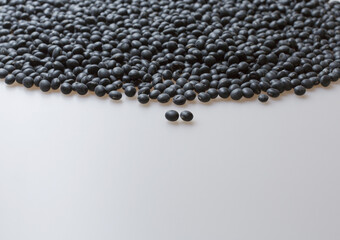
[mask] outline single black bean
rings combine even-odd
[[[114,91],[116,90],[112,91],[109,93],[109,97],[114,100],[120,100],[122,98],[122,94],[118,91]]]
[[[267,102],[269,98],[268,95],[263,94],[259,94],[258,99],[260,102]]]
[[[72,88],[71,84],[67,83],[62,83],[60,88],[62,93],[66,95],[71,93],[72,92]]]
[[[193,120],[194,116],[190,111],[184,110],[186,111],[182,111],[180,115],[181,119],[184,121],[189,122]]]
[[[306,92],[306,88],[300,85],[301,86],[296,86],[294,89],[294,93],[299,96],[301,96],[305,94]]]
[[[25,77],[23,80],[23,85],[27,88],[31,88],[34,84],[33,78],[31,77]]]
[[[174,104],[179,105],[183,105],[185,104],[187,99],[186,98],[184,95],[177,95],[173,97],[173,100]]]
[[[150,99],[148,95],[146,94],[141,94],[139,95],[138,96],[138,101],[142,104],[147,104],[148,103]]]
[[[135,96],[136,92],[136,88],[132,86],[127,86],[129,87],[125,88],[125,94],[127,97],[131,97]]]
[[[163,103],[165,103],[169,102],[170,98],[170,96],[169,95],[165,93],[161,93],[157,98],[158,102]]]
[[[243,93],[241,89],[239,88],[234,89],[232,92],[231,90],[230,97],[234,100],[239,100],[243,97]]]
[[[5,78],[8,74],[9,73],[6,69],[0,68],[0,77],[1,79]]]
[[[103,97],[106,93],[107,92],[105,87],[101,85],[97,85],[94,90],[95,94],[99,97]]]
[[[165,118],[169,121],[174,122],[178,120],[179,118],[179,113],[177,111],[173,110],[170,110],[165,113]]]
[[[50,90],[51,86],[49,81],[45,80],[41,80],[39,84],[39,88],[42,90],[40,91],[47,92]]]

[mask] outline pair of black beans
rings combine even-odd
[[[168,121],[174,122],[178,120],[180,116],[183,121],[188,122],[192,121],[194,117],[192,113],[191,112],[186,110],[181,112],[180,115],[177,111],[173,110],[170,110],[166,112],[165,117]]]

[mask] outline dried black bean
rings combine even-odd
[[[192,121],[194,117],[192,113],[190,111],[184,110],[186,111],[182,111],[180,114],[181,119],[184,121],[188,122]]]
[[[147,104],[148,103],[150,99],[148,95],[146,94],[141,94],[139,95],[138,96],[138,101],[142,104]]]
[[[258,99],[260,102],[267,102],[269,98],[267,95],[263,94],[259,94]]]
[[[109,97],[114,100],[120,100],[122,98],[122,94],[118,91],[112,91],[109,93]]]
[[[179,113],[177,111],[173,110],[170,110],[165,113],[165,118],[169,121],[173,122],[177,121],[179,117]]]

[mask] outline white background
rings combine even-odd
[[[117,103],[108,98],[101,99],[93,95],[82,97],[77,95],[65,96],[58,92],[44,93],[37,89],[28,90],[20,86],[6,86],[2,80],[0,86],[0,240],[7,240],[219,240],[340,240],[340,127],[340,84],[336,83],[327,88],[318,87],[309,91],[305,97],[298,97],[291,93],[264,104],[257,101],[215,101],[209,104],[195,103],[181,108],[154,102],[144,107],[134,99],[125,99]],[[190,109],[196,117],[191,124],[178,123],[172,124],[165,120],[164,113],[171,109]]]

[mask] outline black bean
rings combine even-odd
[[[135,96],[136,92],[136,88],[132,86],[127,86],[129,87],[125,88],[125,94],[127,97],[131,97]]]
[[[196,93],[192,90],[186,90],[184,94],[185,98],[190,101],[193,101],[196,97]]]
[[[244,97],[247,98],[252,98],[254,95],[254,93],[252,89],[247,87],[245,88],[243,88],[242,91]]]
[[[207,93],[208,93],[211,99],[213,99],[217,98],[218,94],[218,93],[217,89],[213,88],[209,88],[211,89],[208,89]]]
[[[169,102],[170,98],[170,96],[169,95],[165,93],[161,93],[157,98],[158,102],[163,103],[165,103]]]
[[[184,110],[186,111],[182,111],[180,115],[181,119],[184,121],[188,122],[192,121],[194,117],[192,113],[190,111]]]
[[[146,94],[141,94],[139,95],[138,96],[138,101],[142,104],[147,104],[148,103],[150,99],[148,95]]]
[[[5,78],[8,74],[8,71],[6,69],[0,68],[0,77],[1,79]]]
[[[225,99],[229,97],[230,96],[230,92],[229,92],[228,88],[224,87],[218,89],[218,94],[221,98]]]
[[[274,88],[270,88],[267,90],[267,94],[271,97],[275,98],[279,97],[280,93],[280,91]]]
[[[301,86],[296,86],[294,89],[294,93],[299,96],[301,96],[305,94],[306,92],[306,88],[300,85]]]
[[[72,88],[71,84],[67,83],[62,83],[60,88],[62,93],[66,95],[71,93],[72,92]]]
[[[258,99],[260,102],[267,102],[269,98],[267,95],[263,94],[259,94]]]
[[[83,95],[87,94],[88,90],[87,86],[83,83],[78,83],[76,86],[76,90],[79,95]]]
[[[122,98],[122,94],[118,91],[114,91],[116,90],[112,91],[109,93],[109,97],[114,100],[120,100]]]
[[[326,87],[330,85],[331,81],[331,80],[330,76],[326,75],[325,75],[321,77],[320,82],[322,86]]]
[[[31,77],[25,77],[23,80],[23,85],[27,88],[31,88],[34,84],[33,78]]]
[[[157,97],[162,93],[158,90],[155,90],[151,91],[149,95],[150,99],[157,99]]]
[[[179,105],[183,105],[185,104],[187,99],[186,98],[184,95],[177,95],[173,97],[173,100],[174,104]]]
[[[5,83],[9,85],[13,84],[15,81],[15,76],[12,74],[8,74],[10,75],[7,75],[5,79]]]
[[[109,78],[110,76],[110,74],[108,70],[103,68],[102,68],[98,70],[98,77],[103,78]]]
[[[314,86],[313,82],[309,79],[305,79],[301,81],[301,85],[307,89],[309,89],[313,87]]]
[[[173,122],[177,121],[179,117],[179,113],[177,111],[173,110],[170,110],[165,113],[165,118],[169,121]]]
[[[22,84],[23,80],[26,76],[25,74],[20,72],[20,74],[19,72],[16,76],[16,82],[20,84]]]
[[[239,88],[235,88],[237,89],[232,90],[230,94],[230,97],[234,100],[239,100],[243,97],[243,93],[241,89]]]
[[[200,92],[198,95],[198,97],[199,101],[204,102],[209,102],[211,98],[209,94],[205,92]]]
[[[49,81],[45,80],[41,80],[39,84],[39,88],[42,90],[40,91],[47,92],[50,90],[51,86]]]
[[[58,78],[54,78],[51,82],[51,87],[53,90],[57,90],[60,86],[60,80]],[[32,81],[33,83],[33,78]]]
[[[99,97],[103,97],[106,93],[107,91],[105,87],[101,85],[97,85],[94,90],[95,94]]]

